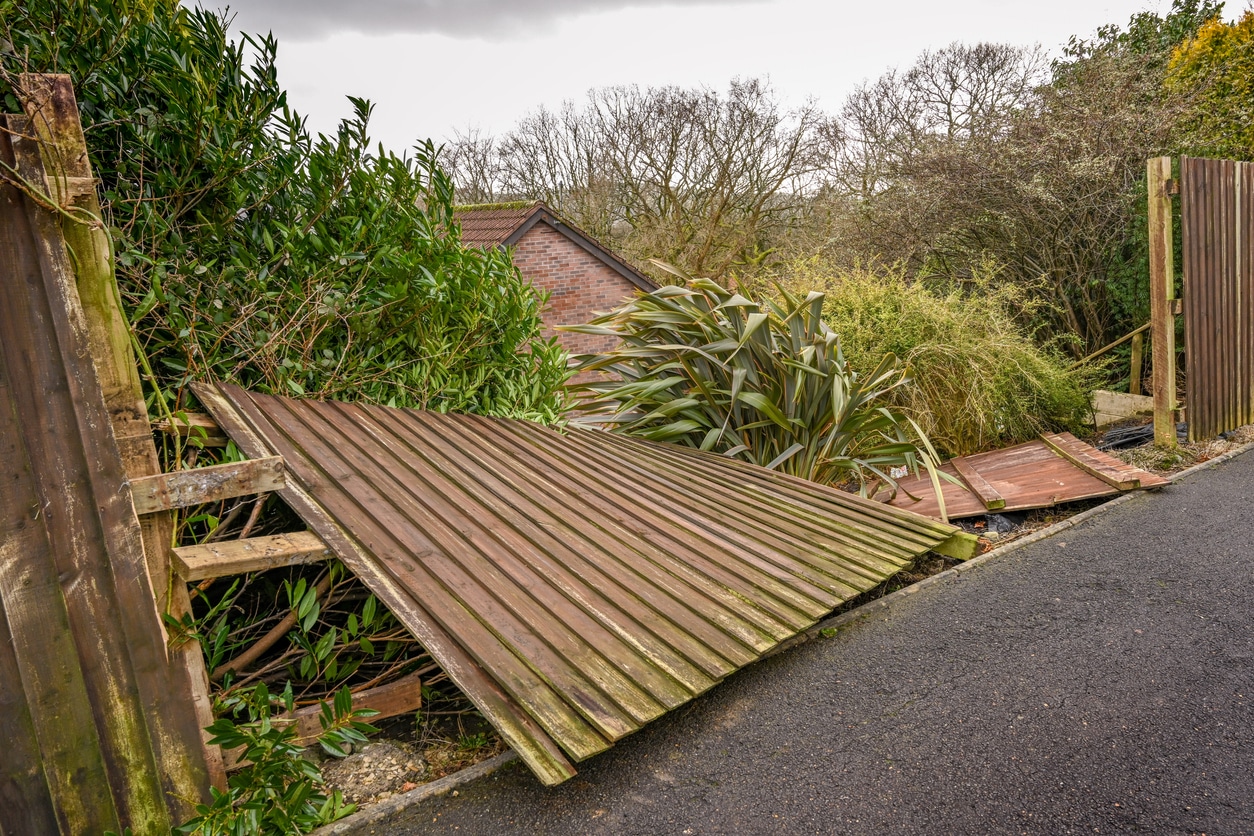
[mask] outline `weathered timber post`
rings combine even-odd
[[[99,222],[101,210],[70,76],[23,74],[19,79],[24,108],[38,142],[50,196],[74,216],[61,215],[61,231],[75,271],[74,277],[87,328],[87,341],[127,480],[161,473],[161,468],[144,399],[129,327],[122,311],[108,234]],[[167,792],[167,804],[177,823],[191,814],[193,803],[206,798],[208,784],[226,785],[219,749],[203,745],[201,729],[213,721],[203,656],[197,641],[171,649],[161,633],[167,669],[162,676],[166,685],[151,708],[153,721],[153,744]],[[185,583],[171,581],[170,556],[173,543],[174,513],[166,511],[139,517],[148,582],[158,630],[162,630],[160,614],[169,611],[177,617],[191,609]]]
[[[1129,393],[1133,395],[1141,395],[1141,390],[1143,370],[1144,338],[1144,333],[1138,333],[1133,336],[1131,346]]]
[[[1170,157],[1158,157],[1147,160],[1148,222],[1151,314],[1152,360],[1155,444],[1164,447],[1177,447],[1176,424],[1176,364],[1173,245],[1172,234],[1172,162]]]

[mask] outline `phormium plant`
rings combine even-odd
[[[864,494],[876,481],[896,486],[891,469],[927,467],[935,480],[935,453],[917,425],[888,403],[889,395],[909,380],[893,356],[886,354],[872,370],[861,375],[847,364],[837,335],[822,319],[824,295],[816,292],[800,298],[781,290],[778,299],[754,300],[707,280],[676,273],[687,283],[643,293],[587,325],[569,327],[571,331],[620,337],[619,347],[605,354],[583,357],[579,370],[606,373],[605,378],[582,386],[580,408],[616,431],[716,452],[821,483],[856,486]]]

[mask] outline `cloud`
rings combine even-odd
[[[641,6],[743,5],[754,0],[360,0],[239,0],[229,6],[229,13],[235,15],[234,29],[249,32],[273,31],[282,40],[316,40],[331,34],[353,32],[371,35],[403,33],[422,34],[441,34],[459,38],[479,37],[497,40],[520,34],[540,33],[564,18]],[[224,8],[213,0],[199,0],[206,8]]]

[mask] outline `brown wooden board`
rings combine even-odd
[[[176,548],[173,557],[174,571],[186,582],[249,573],[325,560],[332,556],[328,546],[313,532],[298,532]]]
[[[26,167],[42,164],[42,172],[27,171],[26,177],[69,211],[59,216],[61,236],[73,266],[73,277],[87,348],[127,479],[159,474],[161,470],[131,340],[131,330],[122,309],[114,270],[112,244],[103,223],[90,220],[103,217],[70,76],[21,74],[17,83],[31,129],[26,135],[39,137],[38,152],[27,155]],[[167,803],[176,821],[190,816],[197,801],[207,801],[209,782],[225,790],[225,776],[215,747],[205,745],[199,753],[186,747],[186,738],[213,722],[202,650],[195,641],[167,649],[165,684],[151,704],[157,760],[167,788]],[[155,613],[171,613],[176,619],[190,610],[186,587],[170,582],[168,558],[174,530],[174,514],[167,512],[145,515],[139,525]],[[190,715],[182,707],[189,704],[194,708]]]
[[[1050,434],[1048,442],[1043,439],[961,458],[961,469],[974,473],[1005,501],[1003,508],[996,510],[1013,511],[1049,507],[1057,504],[1111,495],[1134,488],[1157,488],[1169,484],[1167,480],[1124,463],[1081,442],[1069,433]],[[891,500],[885,490],[877,498],[894,506],[932,517],[939,517],[940,511],[930,479],[922,475],[899,480],[901,488],[897,496]],[[941,482],[948,517],[958,519],[995,512],[963,485]],[[952,460],[941,467],[944,472],[958,474]],[[1065,451],[1067,455],[1060,455],[1058,449]]]
[[[236,462],[135,478],[130,481],[133,505],[136,515],[144,515],[181,507],[187,507],[231,498],[275,491],[285,486],[282,457],[268,457],[261,459]]]
[[[1205,439],[1254,421],[1254,163],[1184,157],[1180,160],[1182,251],[1183,256],[1186,377],[1186,412],[1191,440]]]
[[[281,494],[415,635],[547,784],[574,774],[551,754],[558,747],[574,760],[588,757],[708,688],[821,618],[834,607],[883,581],[931,548],[962,539],[956,529],[835,491],[715,457],[574,427],[563,433],[528,423],[329,402],[294,401],[217,384],[194,390],[228,435],[251,456],[283,455],[290,480]]]
[[[0,399],[1,443],[15,455],[5,457],[2,491],[5,559],[0,560],[0,595],[20,678],[0,681],[6,703],[25,702],[39,750],[40,771],[4,775],[10,789],[21,783],[23,799],[46,799],[53,807],[35,814],[54,817],[61,832],[80,833],[132,827],[137,833],[167,830],[186,800],[173,795],[206,782],[181,780],[196,771],[185,744],[199,740],[195,717],[171,672],[142,547],[140,527],[126,496],[124,470],[91,354],[75,277],[57,216],[7,182],[0,189],[0,372],[5,391]],[[38,146],[28,119],[10,116],[0,136],[0,157],[34,187],[48,188]]]

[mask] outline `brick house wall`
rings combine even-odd
[[[549,303],[544,312],[545,338],[556,334],[561,345],[571,354],[598,353],[613,348],[616,338],[555,331],[553,327],[560,324],[585,324],[598,313],[614,309],[637,290],[634,284],[595,256],[546,223],[535,223],[515,244],[513,258],[523,277],[550,294]]]

